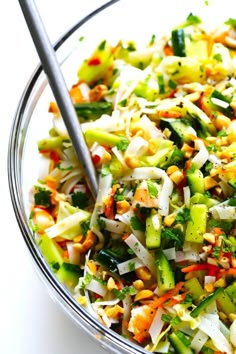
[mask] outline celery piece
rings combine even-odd
[[[156,144],[157,151],[156,152],[154,155],[150,155],[144,156],[139,159],[142,165],[147,166],[159,166],[166,162],[168,156],[173,150],[173,142],[169,140],[157,139],[153,140]]]
[[[125,137],[116,135],[111,133],[108,133],[98,129],[87,129],[85,132],[85,138],[88,144],[93,144],[94,142],[98,142],[96,143],[106,146],[113,147],[120,143],[121,141],[125,139]]]
[[[88,103],[85,102],[81,103],[76,103],[74,106],[78,117],[83,118],[86,120],[94,120],[100,118],[103,114],[107,114],[110,115],[112,111],[112,103],[110,102],[90,102]]]
[[[38,147],[39,151],[41,151],[54,150],[62,147],[62,143],[63,141],[62,137],[58,136],[53,136],[55,137],[51,137],[43,139],[39,141],[38,142]]]
[[[219,287],[216,291],[207,296],[195,309],[191,311],[190,315],[194,318],[198,317],[213,301],[217,300],[221,293],[222,294],[224,290],[224,289]]]
[[[195,204],[190,207],[190,214],[191,220],[187,222],[185,238],[185,241],[196,243],[202,243],[203,241],[203,235],[206,231],[207,217],[208,207],[204,204]]]
[[[112,48],[111,46],[108,42],[104,41],[103,42],[99,44],[99,45],[88,59],[83,62],[79,69],[77,75],[78,73],[79,80],[83,81],[89,84],[91,84],[96,81],[100,79],[105,78],[107,74],[112,72],[113,71],[108,69],[112,67],[113,61],[113,57]]]
[[[217,298],[217,304],[220,308],[221,311],[227,315],[229,315],[231,313],[236,313],[236,306],[232,301],[228,294],[224,291],[223,293],[219,294],[219,296]]]
[[[236,281],[226,287],[225,290],[225,292],[230,298],[233,302],[235,305],[236,303]]]
[[[185,281],[184,286],[186,290],[190,292],[192,296],[194,301],[197,302],[197,303],[201,301],[201,296],[205,294],[205,292],[201,285],[199,281],[196,277],[194,277]]]
[[[161,242],[161,233],[162,223],[162,219],[161,215],[156,212],[153,212],[151,215],[146,218],[146,245],[148,249],[154,249],[159,247]]]

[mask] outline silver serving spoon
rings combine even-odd
[[[72,102],[54,50],[52,46],[34,1],[32,0],[19,0],[20,5],[35,46],[41,61],[42,66],[47,77],[54,96],[75,150],[83,168],[85,177],[94,199],[96,199],[98,188],[97,178],[94,166],[87,146],[83,135],[81,127]]]

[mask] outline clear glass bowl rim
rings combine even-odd
[[[22,94],[14,117],[9,136],[7,162],[8,181],[11,200],[15,216],[22,235],[28,249],[33,259],[33,264],[43,281],[46,282],[49,288],[56,296],[56,300],[77,323],[89,332],[89,327],[91,327],[103,337],[104,341],[103,343],[104,347],[114,350],[119,349],[120,354],[122,349],[126,353],[147,353],[144,349],[126,340],[121,336],[117,334],[113,331],[105,327],[88,313],[83,307],[79,305],[69,292],[55,277],[39,251],[34,239],[28,223],[28,217],[25,213],[24,207],[21,196],[21,180],[22,176],[21,163],[21,158],[24,142],[24,138],[22,138],[22,124],[27,127],[31,117],[25,117],[25,111],[33,89],[43,72],[43,67],[39,64],[29,80]],[[99,13],[122,0],[111,0],[98,8],[80,20],[63,35],[54,45],[54,50],[57,51],[74,32]],[[111,346],[116,345],[112,349]]]

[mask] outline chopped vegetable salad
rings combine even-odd
[[[236,20],[231,18],[213,31],[207,31],[198,16],[190,14],[185,21],[161,38],[153,34],[145,47],[139,48],[134,41],[124,40],[112,44],[105,40],[98,44],[91,56],[83,61],[78,70],[78,81],[70,89],[70,94],[99,178],[99,190],[95,203],[91,195],[56,103],[51,101],[49,108],[52,118],[52,126],[48,136],[38,142],[38,149],[44,163],[38,180],[32,188],[33,201],[30,223],[41,251],[55,275],[70,291],[79,304],[104,325],[153,353],[183,353],[232,354],[236,352]]]

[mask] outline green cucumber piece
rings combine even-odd
[[[61,266],[59,270],[57,271],[56,275],[59,281],[60,281],[69,288],[72,289],[78,284],[79,277],[83,276],[83,272],[79,266],[77,265],[72,264],[64,262]]]
[[[213,301],[217,300],[221,293],[222,294],[224,290],[224,289],[219,287],[216,291],[207,296],[195,309],[190,312],[191,317],[195,318],[199,316]]]
[[[161,243],[161,233],[162,223],[162,219],[161,215],[157,212],[153,212],[151,215],[146,218],[146,247],[149,249],[154,249],[159,247]]]
[[[54,272],[58,270],[62,264],[63,262],[62,250],[57,244],[54,240],[48,237],[47,234],[42,234],[37,241],[38,245],[39,248],[50,267]]]
[[[180,354],[193,354],[193,351],[187,346],[183,343],[183,342],[175,332],[172,333],[168,336],[170,337],[168,337],[171,343],[175,350],[175,353]]]
[[[157,281],[160,291],[167,291],[173,289],[175,286],[175,282],[174,273],[168,260],[166,256],[162,250],[158,250],[156,253],[156,259],[155,263],[157,266]]]
[[[195,204],[190,207],[190,214],[191,220],[188,221],[187,224],[186,228],[185,241],[196,243],[202,243],[204,239],[203,240],[203,235],[206,231],[207,219],[208,207],[204,204]]]
[[[172,40],[172,44],[173,52],[175,56],[184,57],[186,56],[185,39],[185,34],[183,29],[181,27],[180,29],[176,29],[172,31],[171,36]]]
[[[186,290],[190,292],[194,301],[198,303],[199,302],[201,301],[201,297],[205,294],[205,292],[201,285],[199,281],[196,277],[194,277],[185,281],[184,286]]]
[[[195,169],[193,172],[190,168],[190,170],[187,170],[187,179],[191,194],[192,195],[196,193],[201,193],[202,195],[205,191],[204,182],[204,177],[202,172],[198,169]]]
[[[185,124],[181,119],[167,118],[161,118],[160,121],[160,127],[163,131],[166,128],[170,130],[171,134],[170,138],[177,146],[181,146],[184,143],[190,143],[192,140],[192,136],[196,134],[195,130],[189,125]]]
[[[110,102],[92,102],[86,103],[88,102],[83,102],[81,103],[76,103],[74,106],[78,117],[83,118],[86,120],[94,120],[100,118],[103,114],[107,114],[110,115],[112,111],[112,103]]]

